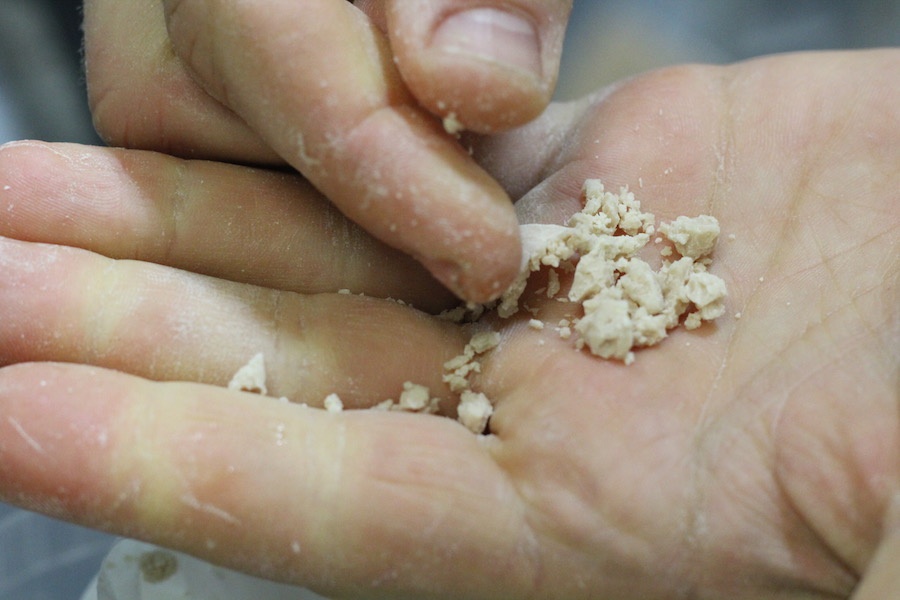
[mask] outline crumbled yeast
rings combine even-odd
[[[575,272],[566,299],[581,305],[584,316],[556,329],[562,338],[569,338],[574,328],[576,348],[587,347],[592,353],[603,358],[616,358],[628,363],[634,360],[633,348],[654,345],[683,320],[686,328],[692,329],[723,314],[726,289],[723,279],[707,272],[707,264],[720,232],[717,220],[711,216],[681,217],[655,228],[653,215],[642,211],[633,194],[624,188],[617,194],[608,193],[599,180],[587,180],[584,185],[585,208],[572,217],[566,226],[534,224],[521,226],[524,254],[520,276],[501,298],[497,308],[498,315],[505,318],[515,314],[530,273],[549,267],[556,278],[555,270]],[[661,253],[664,260],[658,272],[637,255],[655,233],[671,241],[675,249],[667,247]]]
[[[670,223],[664,223],[660,225],[659,231],[675,244],[675,249],[683,256],[695,259],[701,258],[710,254],[715,246],[720,232],[719,224],[715,218],[707,215],[701,215],[693,218],[681,216]]]
[[[460,402],[457,408],[458,421],[475,433],[483,432],[493,411],[493,405],[484,394],[471,390],[470,374],[481,372],[481,365],[477,357],[496,347],[500,341],[499,333],[492,331],[483,331],[474,334],[470,341],[464,348],[461,354],[445,363],[443,381],[447,383],[451,391],[460,394]]]
[[[724,314],[725,282],[706,270],[720,232],[718,222],[712,216],[680,217],[656,228],[653,214],[642,212],[639,203],[625,187],[617,195],[606,191],[599,180],[587,180],[583,187],[585,207],[564,225],[522,224],[523,259],[519,277],[493,306],[469,305],[442,313],[441,318],[457,322],[476,321],[488,310],[493,310],[503,319],[516,314],[531,272],[547,269],[546,297],[580,305],[582,315],[560,320],[555,330],[563,340],[573,338],[576,349],[586,348],[598,357],[619,359],[629,364],[635,359],[634,348],[655,345],[667,336],[667,331],[683,323],[689,330]],[[477,332],[459,355],[445,363],[443,380],[452,392],[459,394],[458,421],[475,433],[484,433],[493,412],[492,401],[483,393],[472,389],[471,375],[482,372],[479,357],[499,345],[500,334],[491,330]],[[440,398],[432,398],[428,387],[405,381],[398,401],[387,399],[372,408],[436,414]],[[265,394],[265,364],[260,353],[236,373],[228,388]],[[673,244],[661,249],[662,266],[656,271],[636,254],[656,235],[656,245],[667,239]],[[337,394],[330,394],[323,403],[329,412],[340,412],[344,406]],[[571,284],[565,297],[556,297],[561,291],[559,273],[572,273]],[[544,322],[535,317],[529,320],[530,329],[543,330]]]
[[[416,412],[431,414],[438,412],[439,403],[440,399],[431,397],[429,388],[425,386],[407,381],[403,385],[403,390],[400,395],[398,402],[394,403],[393,400],[386,400],[380,407],[395,411]]]

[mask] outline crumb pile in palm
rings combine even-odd
[[[530,273],[549,267],[547,295],[553,297],[559,294],[559,271],[573,273],[567,300],[581,305],[584,314],[562,328],[567,336],[574,327],[576,348],[587,347],[593,354],[605,358],[617,358],[629,363],[634,360],[633,348],[654,345],[666,337],[667,331],[682,322],[689,330],[723,314],[726,289],[724,280],[706,271],[719,234],[719,224],[712,216],[680,217],[655,229],[653,214],[640,211],[640,204],[626,188],[615,194],[606,191],[600,181],[593,179],[584,183],[585,206],[566,226],[534,224],[521,226],[524,249],[523,267],[519,278],[502,297],[496,311],[504,318],[515,314]],[[636,254],[657,234],[654,242],[661,242],[664,236],[673,243],[674,249],[666,247],[662,252],[664,260],[658,272]]]
[[[724,314],[725,281],[707,271],[719,233],[719,224],[712,216],[681,217],[655,228],[654,215],[640,211],[640,204],[626,188],[615,194],[606,191],[599,180],[587,180],[584,185],[585,207],[564,226],[536,224],[521,226],[524,258],[519,278],[493,306],[475,306],[475,318],[492,309],[505,319],[519,312],[519,302],[531,273],[547,268],[546,296],[580,305],[582,314],[560,323],[556,330],[562,338],[573,338],[576,350],[586,348],[599,357],[620,359],[627,364],[634,360],[633,348],[657,344],[680,322],[689,330]],[[481,358],[500,343],[500,333],[479,329],[459,356],[444,363],[443,382],[461,399],[457,408],[458,421],[475,433],[484,433],[494,409],[490,399],[472,386],[478,383],[471,377],[481,371]],[[373,409],[437,414],[441,398],[432,396],[427,387],[406,381],[397,401],[390,399],[377,404]],[[261,353],[236,373],[229,388],[266,394],[265,367]],[[662,249],[662,266],[656,271],[637,254],[652,240],[659,244],[665,237],[673,244]],[[328,412],[341,412],[344,404],[336,394],[330,394],[323,403]],[[461,320],[467,315],[465,306],[442,314],[447,320]],[[564,297],[559,273],[571,274],[571,284]],[[544,330],[543,321],[531,317],[529,327]]]

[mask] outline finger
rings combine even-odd
[[[851,600],[876,600],[890,597],[900,589],[900,574],[897,570],[897,565],[900,560],[900,533],[896,529],[886,533],[885,537],[867,568],[860,584],[855,590]],[[899,503],[895,501],[895,512]]]
[[[387,24],[386,5],[385,0],[353,0],[353,4],[370,19],[370,20],[382,33],[387,34]]]
[[[210,92],[240,114],[281,156],[298,169],[349,217],[377,237],[417,258],[443,283],[466,300],[483,301],[498,296],[517,275],[520,252],[517,224],[506,193],[410,97],[395,70],[386,39],[354,5],[340,0],[281,1],[267,4],[263,11],[257,5],[235,2],[182,2],[166,1],[168,29],[175,47]]]
[[[347,596],[369,592],[388,597],[483,598],[485,589],[496,591],[488,597],[523,597],[537,573],[529,573],[534,542],[527,535],[522,503],[478,438],[453,421],[425,416],[360,410],[336,415],[195,384],[155,383],[123,374],[74,365],[30,364],[0,369],[0,499],[69,520],[172,547],[233,568],[310,587],[323,594]]]
[[[420,103],[436,114],[446,117],[450,115],[467,129],[482,133],[504,130],[524,123],[538,116],[550,102],[557,79],[566,24],[572,4],[571,0],[496,0],[490,3],[479,0],[387,0],[387,29],[398,66],[405,82]]]
[[[443,363],[461,352],[466,341],[456,327],[390,301],[342,294],[300,295],[209,278],[148,263],[111,260],[83,250],[0,239],[0,304],[5,308],[0,325],[0,365],[32,361],[55,361],[84,363],[120,370],[156,380],[181,380],[226,385],[238,369],[259,352],[264,355],[268,394],[318,406],[328,394],[337,393],[348,407],[369,406],[387,399],[398,399],[406,380],[429,388],[433,396],[447,400],[446,410],[452,412],[451,396],[442,381]]]
[[[427,310],[440,311],[452,304],[452,296],[427,274],[413,259],[375,240],[345,218],[301,177],[204,161],[185,161],[154,153],[24,141],[0,147],[0,181],[5,189],[0,194],[0,235],[24,240],[80,247],[113,258],[143,260],[241,282],[304,293],[334,292],[343,289],[376,297],[400,299]]]
[[[114,146],[149,149],[192,158],[208,158],[238,162],[272,164],[284,162],[237,115],[207,93],[192,78],[172,49],[166,30],[163,9],[158,2],[136,2],[132,0],[85,0],[84,7],[85,68],[88,94],[95,126],[105,141]]]

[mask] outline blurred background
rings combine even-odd
[[[727,63],[763,54],[801,50],[900,46],[900,0],[575,0],[557,96],[561,99],[572,99],[623,77],[662,66],[686,62]],[[80,51],[80,0],[0,0],[0,143],[25,138],[93,144],[100,143],[92,127],[86,101]],[[101,563],[114,538],[0,504],[0,600],[77,600]]]
[[[764,54],[821,49],[850,49],[900,45],[900,0],[574,0],[575,11],[569,27],[558,91],[560,100],[577,97],[624,77],[663,66],[688,62],[729,63]]]

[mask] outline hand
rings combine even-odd
[[[256,351],[266,354],[271,394],[314,405],[334,391],[353,409],[396,396],[405,380],[439,391],[442,362],[458,354],[470,332],[394,302],[332,292],[344,287],[391,295],[421,274],[409,262],[361,236],[323,251],[313,218],[348,229],[303,182],[291,176],[132,151],[21,144],[0,151],[1,303],[0,369],[0,498],[28,508],[190,552],[221,564],[339,596],[442,598],[847,598],[862,577],[858,598],[879,598],[894,585],[900,533],[900,402],[898,398],[898,186],[897,50],[861,53],[789,55],[723,67],[680,67],[637,78],[575,105],[558,106],[524,129],[474,142],[480,162],[513,192],[522,218],[560,222],[578,208],[583,179],[598,176],[614,188],[627,183],[659,220],[708,212],[718,218],[724,231],[712,269],[729,283],[729,314],[695,332],[679,330],[627,366],[575,351],[550,328],[534,332],[518,318],[490,323],[504,338],[485,360],[478,384],[497,404],[488,436],[475,436],[449,418],[359,410],[336,414],[217,388]],[[544,318],[551,321],[558,302],[543,303]]]
[[[92,108],[99,131],[113,145],[155,150],[193,158],[210,158],[257,164],[290,163],[346,214],[377,238],[416,257],[443,283],[466,300],[483,301],[496,296],[512,281],[518,268],[520,247],[513,208],[504,190],[471,159],[462,145],[440,128],[440,118],[454,119],[474,131],[493,132],[519,125],[539,115],[549,102],[557,78],[563,35],[572,0],[509,0],[476,3],[469,0],[368,0],[351,4],[344,0],[284,1],[259,4],[232,1],[212,2],[89,0],[85,3],[86,66]]]

